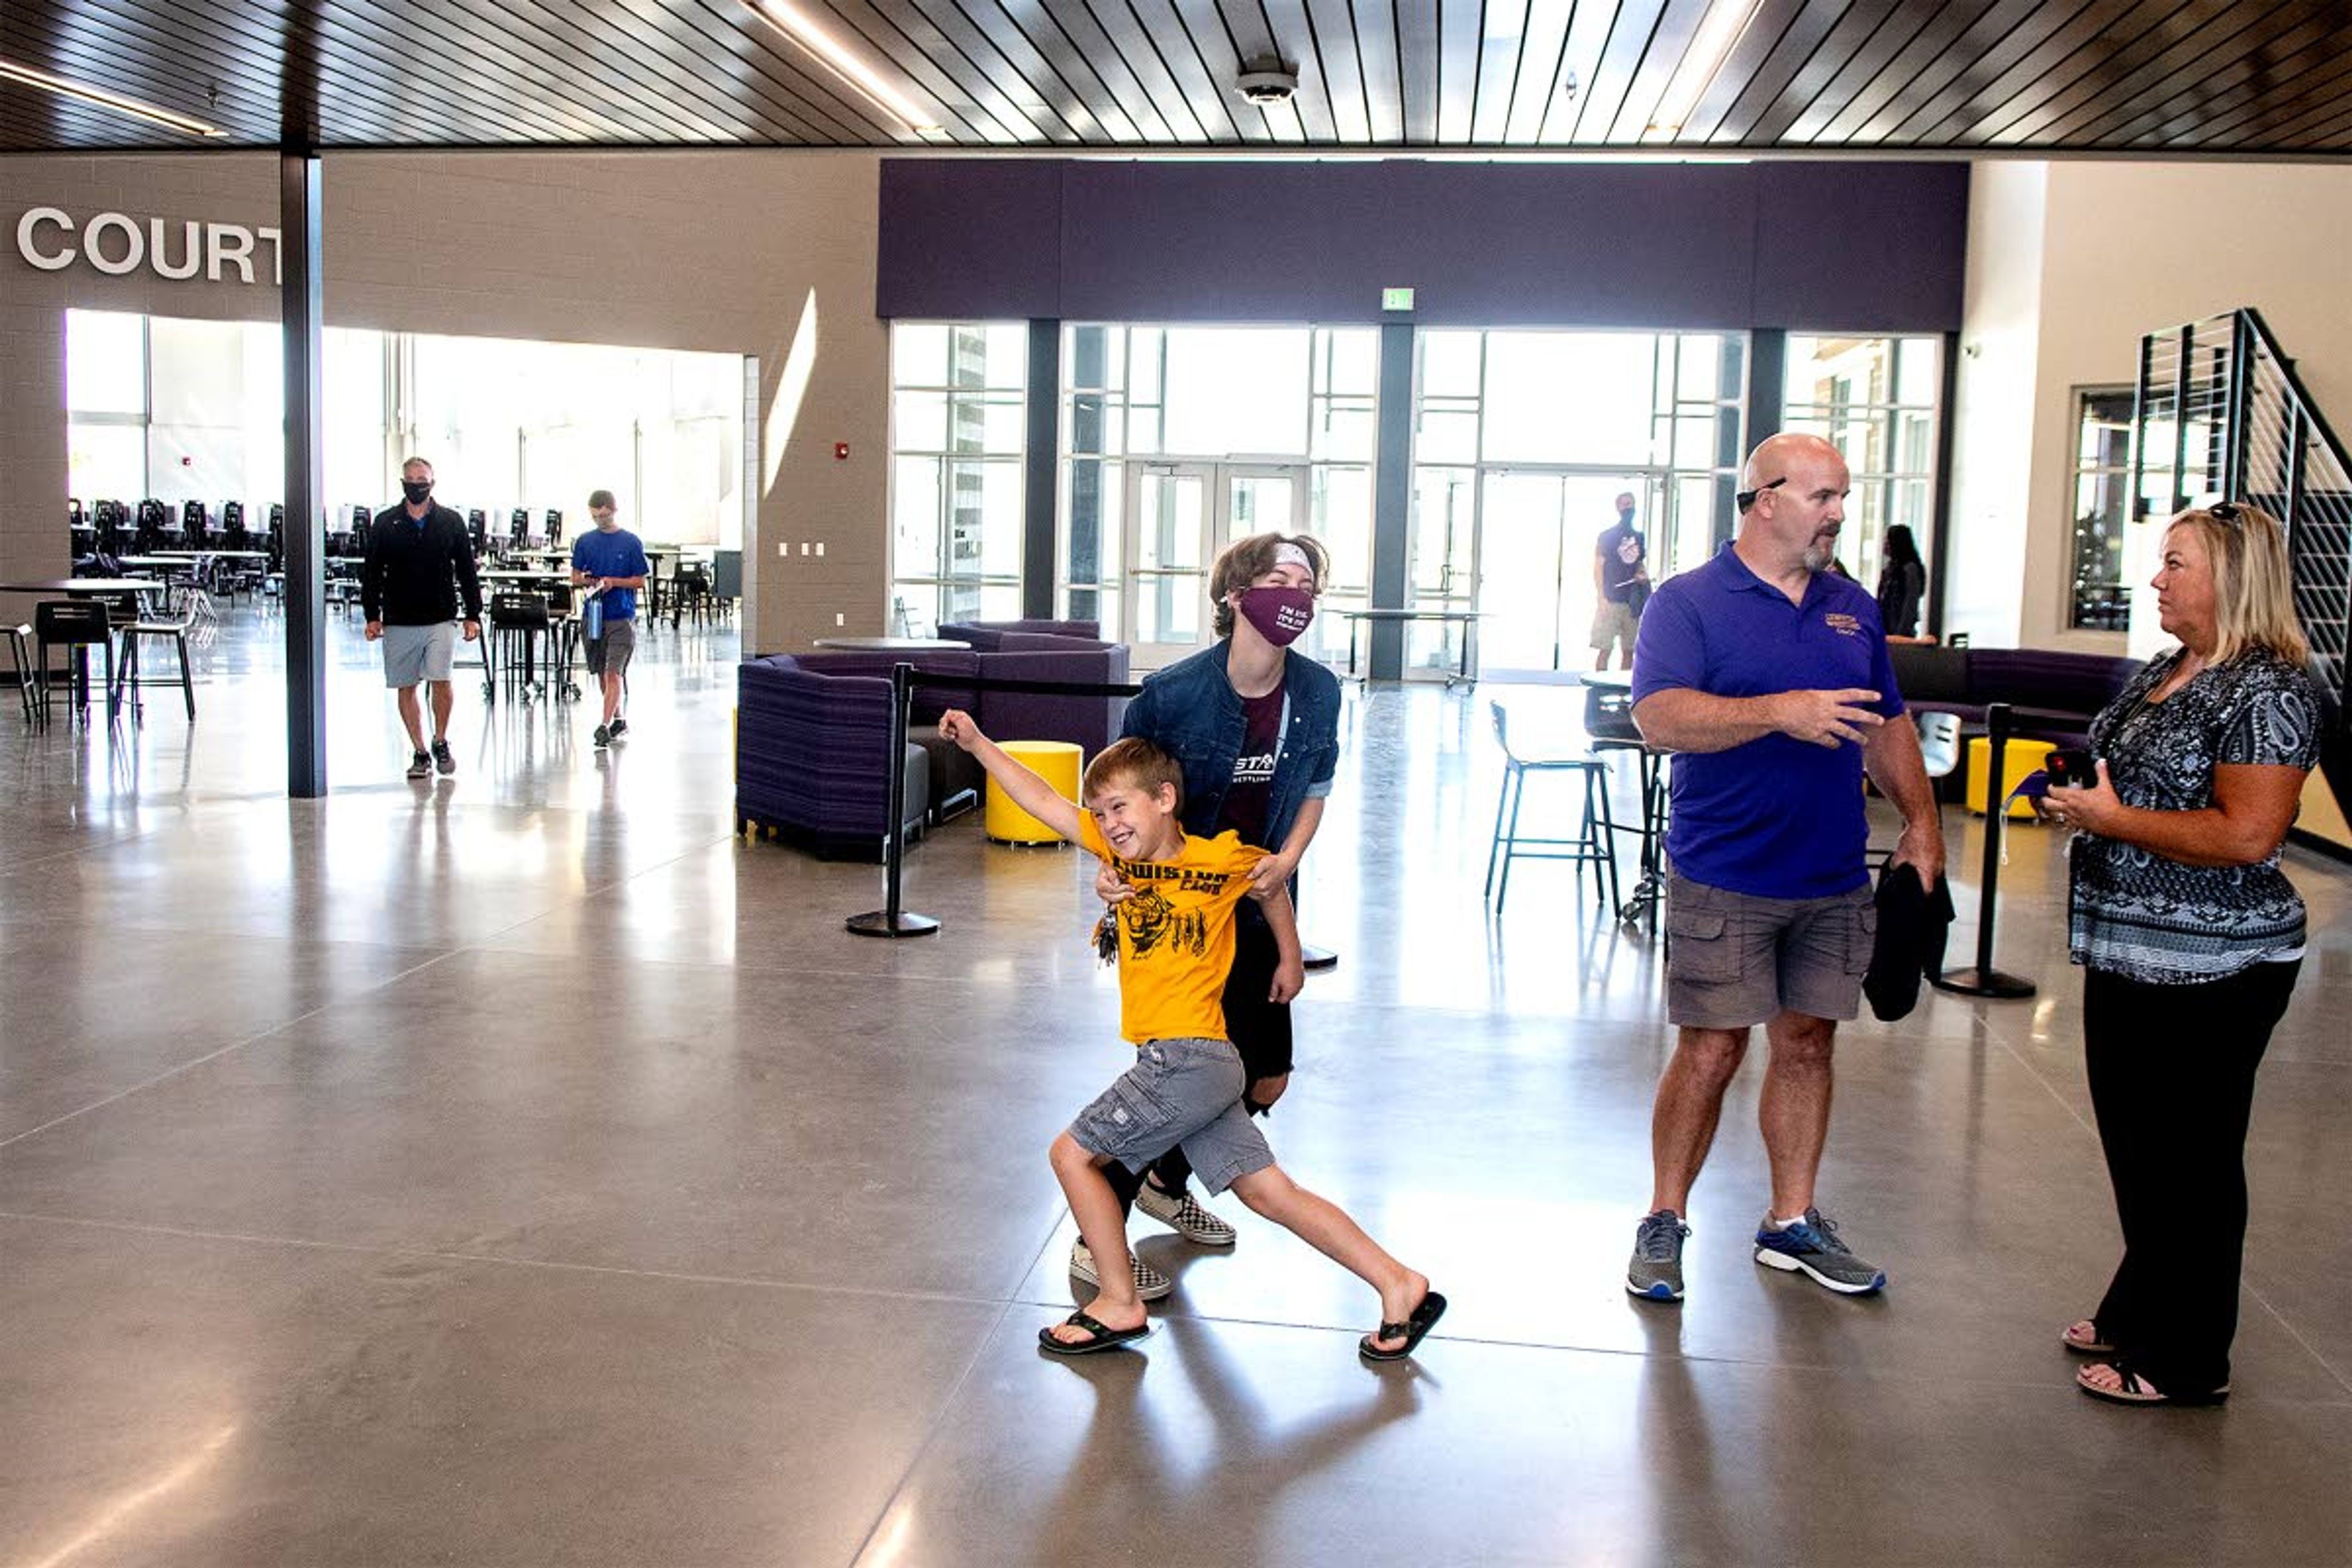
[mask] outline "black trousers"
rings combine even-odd
[[[2201,984],[2152,985],[2094,969],[2085,970],[2084,999],[2087,1079],[2125,1240],[2125,1255],[2094,1318],[2101,1339],[2165,1394],[2192,1397],[2215,1392],[2230,1382],[2230,1350],[2236,1327],[2248,1204],[2243,1158],[2257,1068],[2300,971],[2300,962],[2259,963],[2227,979]]]
[[[1287,1074],[1292,1068],[1292,1034],[1289,1005],[1271,1003],[1267,996],[1279,959],[1278,946],[1255,900],[1244,898],[1236,908],[1234,957],[1223,992],[1223,1004],[1228,1036],[1235,1046],[1249,1082],[1252,1114],[1266,1113],[1254,1098],[1258,1079]],[[1162,1191],[1181,1194],[1192,1171],[1180,1147],[1171,1150],[1147,1170]],[[1125,1211],[1130,1210],[1147,1173],[1133,1173],[1114,1160],[1105,1172]]]

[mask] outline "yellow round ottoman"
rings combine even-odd
[[[999,742],[1003,751],[1044,778],[1064,798],[1078,803],[1083,757],[1082,748],[1076,743],[1050,741],[1009,741]],[[989,838],[1004,844],[1062,843],[1060,837],[1016,805],[992,776],[987,782],[984,809],[984,832]]]

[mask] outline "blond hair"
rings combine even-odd
[[[1247,589],[1255,579],[1276,568],[1277,550],[1287,543],[1307,555],[1314,580],[1309,591],[1319,597],[1328,569],[1328,555],[1320,542],[1307,535],[1289,535],[1276,531],[1255,535],[1234,542],[1220,554],[1212,568],[1209,589],[1214,606],[1213,623],[1217,637],[1229,637],[1234,630],[1234,612],[1226,596],[1235,589]]]
[[[1088,805],[1104,793],[1122,786],[1134,787],[1155,796],[1162,785],[1173,786],[1180,810],[1184,797],[1181,766],[1167,751],[1149,740],[1129,736],[1112,743],[1097,754],[1085,770],[1080,795]]]
[[[2196,532],[2205,545],[2214,577],[2216,642],[2211,662],[2222,664],[2258,648],[2297,668],[2307,663],[2309,648],[2294,606],[2284,528],[2273,515],[2252,504],[2222,502],[2211,508],[2192,508],[2179,512],[2168,523],[2166,532],[2187,527]]]

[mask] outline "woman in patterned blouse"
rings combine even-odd
[[[2070,846],[2072,960],[2084,966],[2084,1024],[2088,1081],[2125,1242],[2124,1257],[2095,1315],[2063,1331],[2066,1348],[2098,1358],[2076,1378],[2084,1393],[2120,1404],[2210,1404],[2228,1394],[2247,1205],[2243,1154],[2257,1067],[2295,983],[2305,942],[2305,907],[2278,864],[2305,776],[2318,757],[2322,710],[2293,605],[2284,530],[2256,507],[2227,503],[2182,512],[2168,525],[2156,587],[2161,627],[2181,645],[2154,658],[2092,726],[2097,784],[2049,791],[2044,812],[2078,830]]]

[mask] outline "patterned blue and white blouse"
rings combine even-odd
[[[2217,868],[2193,867],[2122,842],[2078,831],[2071,840],[2071,956],[2074,963],[2152,984],[2196,984],[2225,978],[2263,961],[2291,955],[2305,942],[2305,908],[2273,853],[2256,864]],[[2175,649],[2152,660],[2091,726],[2091,750],[2107,762],[2114,788],[2125,805],[2174,812],[2211,807],[2214,770],[2220,763],[2314,767],[2319,756],[2322,708],[2316,689],[2305,671],[2259,649],[2204,669],[2159,703],[2147,698],[2177,667],[2185,650]]]

